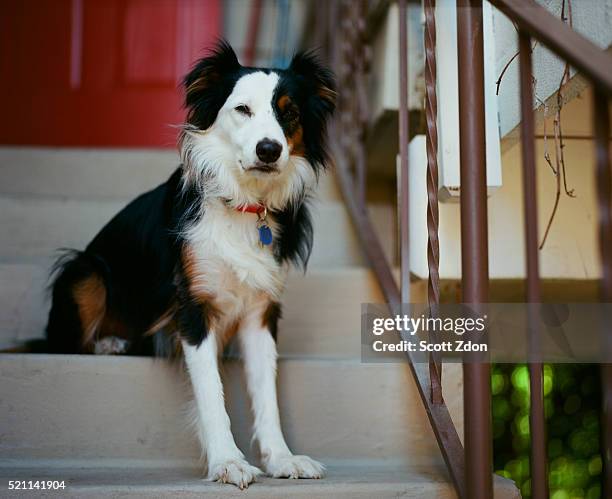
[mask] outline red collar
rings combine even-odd
[[[245,204],[247,205],[242,205],[235,208],[236,211],[249,213],[258,214],[258,215],[266,211],[266,207],[262,204]]]

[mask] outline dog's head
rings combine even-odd
[[[186,94],[185,103],[188,113],[186,131],[181,142],[183,156],[196,176],[211,175],[217,178],[232,197],[242,197],[242,201],[254,201],[253,197],[267,196],[270,191],[277,191],[277,196],[267,200],[273,205],[289,201],[325,166],[327,158],[325,142],[327,120],[334,110],[336,93],[333,75],[319,61],[313,53],[300,53],[295,56],[287,69],[266,69],[241,66],[233,50],[227,43],[221,42],[208,56],[198,61],[184,80]]]

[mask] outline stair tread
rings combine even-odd
[[[166,363],[147,358],[0,354],[0,412],[6,414],[5,435],[0,446],[0,475],[12,479],[24,477],[74,478],[73,495],[78,496],[143,497],[149,495],[183,494],[186,498],[198,494],[231,496],[238,489],[226,488],[198,480],[197,459],[198,451],[195,439],[181,419],[188,396],[186,377]],[[419,404],[417,390],[405,364],[363,364],[355,359],[281,359],[279,366],[279,400],[284,429],[289,443],[295,452],[308,454],[330,466],[329,477],[321,481],[283,481],[266,479],[248,492],[259,497],[300,497],[395,497],[400,496],[455,497],[444,472],[443,463],[423,407]],[[229,361],[224,367],[224,382],[232,428],[238,444],[253,463],[258,461],[249,444],[251,422],[239,362]],[[443,374],[449,408],[457,404],[461,388],[458,372]],[[515,498],[517,490],[504,481],[500,497]],[[181,468],[177,473],[167,468]],[[62,475],[61,468],[70,472]]]
[[[182,369],[172,368],[167,362],[145,358],[124,357],[0,354],[0,412],[6,414],[4,425],[6,432],[0,446],[0,458],[84,458],[98,457],[195,459],[199,451],[188,425],[185,410],[191,397],[188,381]],[[357,360],[303,359],[282,359],[279,364],[279,401],[281,416],[288,441],[296,452],[310,454],[321,459],[357,458],[396,459],[423,465],[440,463],[441,459],[424,410],[417,402],[418,394],[406,364],[362,364]],[[246,454],[254,455],[250,444],[252,420],[242,369],[238,362],[228,361],[222,366],[227,405],[237,443]],[[448,392],[449,402],[457,397]]]
[[[62,497],[140,497],[148,496],[196,497],[244,497],[245,493],[235,487],[202,480],[199,470],[194,468],[112,467],[99,468],[81,467],[62,468],[50,467],[16,467],[4,468],[0,467],[0,478],[4,484],[8,480],[65,480],[66,488],[62,493]],[[247,493],[249,497],[268,498],[302,497],[306,498],[329,497],[364,498],[429,497],[452,498],[456,496],[444,469],[435,467],[415,468],[392,466],[381,466],[374,463],[354,463],[345,462],[329,465],[326,477],[320,480],[292,480],[263,477],[250,486]],[[495,498],[511,499],[520,497],[513,482],[496,476],[495,483]],[[57,495],[57,492],[49,491],[48,496]]]

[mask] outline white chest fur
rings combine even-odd
[[[241,316],[252,306],[264,298],[275,300],[279,298],[284,286],[287,270],[276,261],[273,255],[272,245],[260,247],[257,225],[257,215],[249,213],[242,213],[227,207],[219,200],[207,205],[199,221],[189,228],[186,235],[189,246],[189,271],[191,292],[214,300],[216,306],[229,321]],[[268,223],[275,237],[278,237],[278,229],[269,216]]]

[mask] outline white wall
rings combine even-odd
[[[387,110],[396,111],[399,107],[399,10],[397,4],[393,3],[388,10],[385,20],[375,37],[373,43],[372,69],[370,79],[371,85],[369,97],[370,107],[370,117],[373,123]],[[424,60],[423,37],[423,16],[421,6],[417,4],[408,4],[407,8],[408,58],[408,80],[409,109],[422,109],[425,92],[423,77]]]

